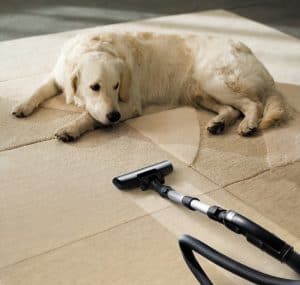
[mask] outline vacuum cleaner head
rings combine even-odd
[[[160,180],[162,184],[165,176],[169,174],[173,171],[173,167],[170,161],[166,160],[161,162],[139,169],[122,175],[121,175],[117,177],[113,178],[113,184],[118,188],[123,190],[126,189],[130,189],[139,187],[143,188],[143,184],[145,183],[145,179],[155,176],[156,178]]]

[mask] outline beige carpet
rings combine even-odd
[[[296,277],[292,271],[245,242],[243,238],[234,235],[204,217],[173,205],[150,192],[133,191],[129,193],[119,192],[110,184],[113,176],[166,158],[174,162],[175,172],[167,178],[167,182],[184,193],[197,196],[207,202],[236,210],[254,219],[279,235],[300,250],[300,118],[300,72],[300,41],[273,29],[222,10],[172,16],[137,22],[94,28],[100,30],[142,30],[181,33],[201,33],[206,32],[228,36],[246,42],[270,70],[287,100],[295,111],[294,120],[279,128],[270,130],[254,138],[244,138],[237,135],[235,126],[222,136],[209,136],[204,127],[213,114],[188,108],[153,112],[110,129],[100,130],[89,133],[75,143],[64,144],[55,140],[53,134],[59,126],[75,118],[80,110],[64,104],[61,97],[50,100],[32,116],[23,120],[16,119],[10,116],[10,108],[16,102],[29,95],[41,79],[50,71],[63,43],[78,31],[0,42],[0,285],[39,284],[134,284],[138,285],[159,284],[197,284],[181,258],[176,238],[183,233],[195,235],[215,248],[243,262],[272,274],[288,277]],[[248,284],[201,259],[210,277],[219,285]]]

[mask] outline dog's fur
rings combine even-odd
[[[69,141],[75,139],[88,130],[94,129],[100,123],[105,125],[110,123],[106,115],[115,110],[121,114],[121,121],[142,114],[143,108],[149,104],[188,105],[205,108],[218,114],[207,125],[208,131],[214,134],[219,134],[228,126],[234,123],[242,113],[244,117],[238,128],[239,134],[246,136],[253,134],[258,128],[264,129],[283,119],[286,113],[283,101],[279,92],[275,87],[273,79],[261,62],[256,58],[249,48],[242,43],[222,38],[200,35],[189,35],[183,36],[164,34],[140,33],[93,33],[78,36],[70,40],[65,46],[50,76],[34,93],[31,97],[13,109],[13,114],[18,117],[28,116],[45,100],[63,91],[67,102],[85,108],[85,112],[74,122],[58,131],[55,136],[64,141]]]

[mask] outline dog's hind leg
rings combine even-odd
[[[84,112],[83,114],[79,116],[76,120],[64,126],[64,127],[57,131],[55,135],[57,139],[58,139],[64,142],[69,142],[73,141],[79,137],[84,133],[88,131],[92,130],[99,126],[99,123],[94,119],[90,116],[88,112]]]
[[[45,82],[40,85],[32,95],[23,102],[15,106],[12,111],[12,114],[19,118],[26,117],[32,113],[40,104],[49,98],[54,96],[58,94],[60,90],[59,89],[54,79],[55,78],[49,77]]]
[[[235,123],[235,122],[239,117],[241,113],[239,111],[228,105],[223,105],[219,103],[214,99],[208,95],[203,95],[205,96],[200,96],[196,99],[197,103],[197,105],[201,105],[203,107],[218,114],[218,115],[212,118],[207,124],[207,130],[212,134],[219,134],[223,132],[225,128]]]
[[[241,122],[238,128],[238,133],[243,136],[250,136],[256,133],[256,132],[258,128],[259,122],[261,119],[263,111],[263,107],[262,103],[253,101],[250,99],[245,97],[235,102],[235,106],[243,113],[245,117],[244,118]]]

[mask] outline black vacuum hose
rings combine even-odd
[[[300,285],[300,280],[292,280],[280,278],[265,274],[259,271],[255,270],[228,257],[215,250],[204,243],[192,237],[187,235],[183,235],[179,240],[179,244],[186,263],[194,275],[201,285],[213,285],[213,284],[199,264],[194,255],[193,251],[194,251],[221,267],[239,276],[256,284],[263,285]],[[300,255],[293,251],[289,255],[286,263],[292,268],[299,272],[300,262]]]

